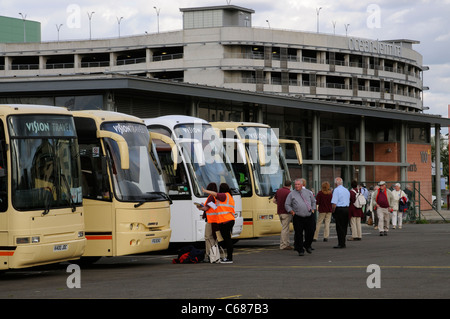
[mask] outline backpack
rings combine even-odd
[[[356,196],[355,202],[352,204],[357,208],[361,208],[365,206],[367,202],[363,194],[357,192],[353,190],[351,191],[355,192]]]
[[[203,261],[205,253],[204,250],[198,249],[191,245],[190,246],[186,246],[181,248],[178,252],[178,258],[172,260],[172,263],[177,264],[197,263]]]

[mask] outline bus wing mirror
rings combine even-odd
[[[264,144],[261,141],[257,140],[249,139],[245,139],[244,142],[251,144],[249,143],[257,144],[258,156],[260,166],[264,166],[266,165],[265,150]]]
[[[302,153],[300,145],[298,141],[294,140],[283,139],[279,139],[279,143],[282,144],[293,144],[295,149],[296,154],[298,163],[300,166],[302,163]]]
[[[173,169],[175,170],[177,169],[178,157],[178,153],[176,145],[174,141],[169,137],[165,135],[158,133],[154,132],[150,132],[150,138],[153,139],[158,139],[167,144],[171,147],[173,162]]]
[[[120,154],[121,164],[121,169],[129,169],[129,152],[128,145],[125,139],[120,135],[119,134],[108,131],[102,130],[98,130],[97,133],[97,138],[109,138],[115,141],[118,145]]]

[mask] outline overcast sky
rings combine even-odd
[[[119,33],[118,18],[123,17],[120,21],[120,35],[125,36],[157,32],[158,24],[156,7],[159,11],[159,27],[161,32],[178,30],[182,29],[182,14],[178,8],[225,5],[229,2],[233,5],[254,9],[253,26],[315,32],[317,31],[317,8],[322,8],[319,12],[319,31],[330,34],[345,35],[345,25],[349,23],[348,32],[349,36],[381,40],[392,39],[413,39],[421,42],[413,48],[423,55],[423,64],[431,68],[424,73],[424,86],[431,87],[424,95],[424,106],[431,107],[426,113],[448,116],[447,107],[450,103],[450,0],[327,0],[144,0],[129,1],[117,0],[98,0],[94,1],[80,0],[41,0],[37,1],[25,0],[0,0],[0,15],[21,18],[19,13],[26,14],[28,19],[41,22],[42,41],[56,41],[58,36],[57,25],[63,24],[60,28],[59,37],[61,41],[84,39],[89,39],[89,22],[88,13],[95,12],[91,17],[91,26],[92,38],[106,38],[117,37]]]

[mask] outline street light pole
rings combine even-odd
[[[91,34],[91,21],[92,17],[95,12],[91,12],[90,14],[89,12],[87,13],[89,20],[89,37],[90,41],[92,39]]]
[[[350,24],[345,24],[344,27],[345,25],[346,35],[347,37],[348,35],[348,28]]]
[[[157,33],[159,33],[159,20],[160,8],[158,8],[154,6],[155,11],[156,9],[157,17]]]
[[[124,17],[117,18],[119,17],[116,17],[118,24],[118,35],[120,39],[120,25],[121,21],[123,18]]]
[[[317,8],[316,7],[317,17],[317,33],[319,33],[319,16],[320,10],[323,8],[321,7]]]
[[[58,24],[60,25],[56,24],[57,34],[58,34],[57,39],[58,43],[59,41],[59,36],[60,28],[64,25],[62,24]]]
[[[24,42],[26,42],[26,25],[25,21],[26,21],[27,14],[24,14],[20,13],[18,14],[22,17],[23,23],[24,38]]]

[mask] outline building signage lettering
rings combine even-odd
[[[420,152],[421,158],[421,162],[423,163],[427,163],[428,161],[428,153],[424,151],[425,152]]]
[[[400,45],[396,45],[392,43],[381,42],[364,39],[349,38],[349,43],[348,41],[349,49],[352,50],[359,51],[367,53],[374,53],[378,54],[391,55],[401,57],[402,53],[402,48]]]

